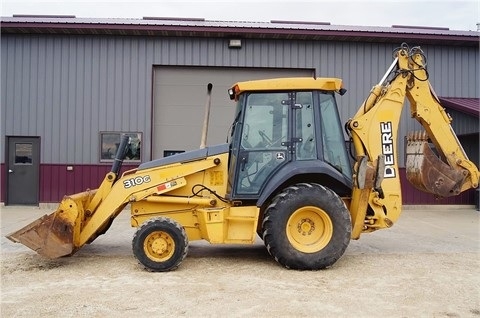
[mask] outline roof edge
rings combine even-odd
[[[442,106],[470,115],[474,116],[479,117],[480,113],[480,98],[471,98],[449,97],[438,97],[440,101]]]
[[[212,36],[216,37],[233,35],[248,37],[303,39],[322,39],[328,37],[354,37],[358,40],[369,38],[373,41],[394,39],[396,41],[406,37],[410,39],[421,39],[427,43],[444,41],[444,44],[456,45],[458,43],[469,46],[478,45],[480,41],[479,33],[474,31],[455,31],[442,28],[386,27],[350,26],[332,25],[328,23],[318,23],[297,21],[293,23],[286,21],[260,22],[210,21],[202,19],[182,19],[166,18],[144,19],[119,19],[115,18],[103,19],[47,16],[43,17],[17,16],[15,17],[0,17],[1,33],[21,34],[98,34],[184,36]]]

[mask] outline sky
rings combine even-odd
[[[393,25],[401,25],[448,28],[452,30],[477,31],[480,20],[480,0],[234,0],[212,0],[208,1],[180,0],[58,0],[0,0],[1,16],[11,16],[15,14],[52,15],[74,15],[78,18],[125,18],[160,17],[200,18],[207,20],[265,22],[273,20],[305,21],[310,22],[328,22],[335,25],[372,26],[389,27]]]

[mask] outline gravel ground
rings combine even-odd
[[[6,239],[5,235],[20,228],[49,211],[36,208],[3,207],[1,213],[1,317],[144,317],[148,316],[223,317],[480,317],[480,240],[479,213],[472,208],[458,209],[445,208],[407,209],[393,228],[363,235],[359,241],[352,241],[345,254],[332,268],[320,271],[295,271],[282,268],[268,254],[260,239],[252,246],[226,245],[210,245],[204,242],[191,242],[188,256],[176,271],[165,273],[146,272],[135,260],[131,251],[131,240],[135,229],[130,228],[128,211],[123,212],[115,221],[109,231],[71,257],[48,261],[20,244],[15,244]]]

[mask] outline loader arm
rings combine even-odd
[[[406,164],[407,178],[416,188],[433,194],[438,197],[456,195],[464,191],[478,186],[479,176],[478,168],[468,159],[451,126],[451,119],[440,104],[428,80],[428,74],[425,67],[423,52],[417,47],[409,49],[405,44],[396,52],[394,61],[383,78],[372,90],[353,118],[349,120],[346,126],[351,135],[356,157],[353,178],[353,188],[350,209],[352,220],[352,238],[357,240],[362,232],[369,232],[382,228],[391,227],[400,215],[402,206],[401,188],[398,165],[398,128],[405,99],[409,99],[411,116],[421,124],[426,132],[415,132],[408,135]],[[440,156],[434,154],[428,145],[430,139],[435,146]]]
[[[212,158],[185,163],[176,163],[165,166],[139,170],[135,169],[126,172],[115,182],[115,176],[113,172],[108,173],[99,189],[80,193],[64,197],[57,210],[51,214],[46,216],[7,236],[10,240],[21,243],[34,250],[38,253],[51,259],[73,254],[83,246],[93,240],[108,229],[109,224],[124,208],[129,203],[143,200],[147,197],[160,195],[185,186],[187,182],[185,178],[190,175],[217,166],[220,162]]]

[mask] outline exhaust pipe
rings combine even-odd
[[[211,93],[213,86],[212,82],[207,85],[207,100],[205,106],[205,113],[203,126],[202,131],[202,136],[201,140],[200,149],[202,149],[206,147],[206,143],[208,131],[208,126],[209,118],[211,103]]]

